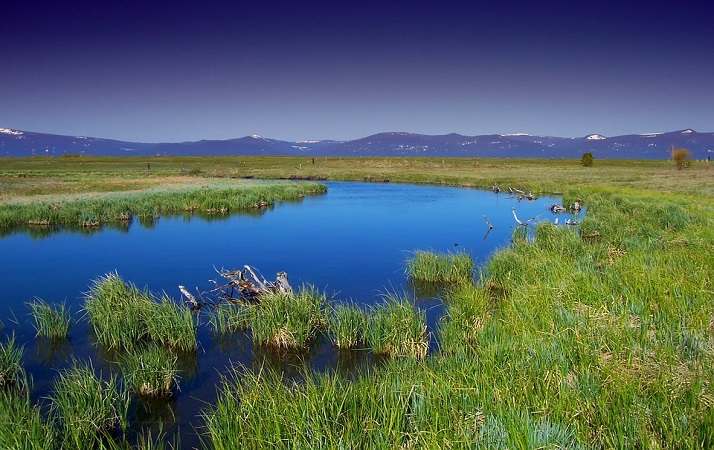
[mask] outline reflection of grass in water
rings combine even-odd
[[[61,364],[70,359],[73,352],[73,348],[69,340],[60,340],[38,337],[34,343],[34,353],[38,361],[45,366],[50,366],[58,364]]]
[[[64,304],[56,305],[53,306],[40,299],[36,299],[29,304],[34,323],[35,329],[38,336],[54,339],[62,339],[68,336],[70,325],[70,315]]]

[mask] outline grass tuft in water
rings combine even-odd
[[[26,378],[26,374],[22,364],[23,347],[17,345],[13,335],[4,343],[0,343],[0,388],[13,387],[23,387]]]
[[[196,326],[192,312],[187,308],[174,302],[169,297],[165,296],[157,302],[152,302],[151,307],[146,310],[146,324],[148,335],[151,340],[174,350],[188,352],[196,350],[197,346],[196,330]]]
[[[368,345],[375,353],[396,357],[409,357],[419,359],[424,358],[428,351],[428,340],[425,315],[416,309],[409,299],[390,294],[383,305],[376,307],[371,312],[365,337]]]
[[[416,280],[434,283],[461,283],[470,281],[472,277],[472,273],[474,265],[473,261],[467,253],[454,253],[442,254],[425,251],[417,251],[412,259],[407,262],[407,273],[410,278]]]
[[[69,312],[63,304],[59,305],[53,306],[40,299],[36,299],[29,304],[37,336],[41,336],[53,339],[65,339],[68,335],[71,321]]]
[[[342,349],[349,349],[354,348],[363,343],[368,323],[368,319],[366,313],[356,305],[339,305],[335,307],[330,316],[328,325],[331,338],[335,346]]]
[[[255,308],[257,306],[246,303],[222,303],[216,307],[210,320],[210,323],[215,333],[219,334],[228,334],[247,329],[250,325],[251,308]]]
[[[172,395],[172,391],[178,381],[177,357],[164,348],[152,345],[144,349],[137,349],[130,352],[120,360],[120,364],[124,380],[128,388],[142,396],[153,397],[168,397]]]
[[[54,392],[50,399],[52,404],[51,409],[53,415],[58,421],[63,437],[63,448],[91,448],[118,429],[126,428],[129,397],[126,391],[119,386],[116,377],[112,376],[107,381],[96,375],[92,367],[87,365],[80,365],[75,363],[73,367],[60,372],[54,386]]]
[[[54,448],[54,433],[52,427],[43,423],[39,409],[31,404],[28,393],[19,393],[0,389],[0,449],[14,449],[37,450]]]
[[[275,293],[261,296],[261,303],[252,309],[250,315],[250,323],[255,343],[272,346],[282,349],[300,349],[305,348],[315,335],[318,330],[324,327],[326,320],[323,308],[326,302],[325,295],[310,287],[303,287],[297,294],[291,295]]]
[[[91,326],[98,342],[110,349],[130,349],[146,337],[147,331],[144,319],[148,311],[152,306],[152,301],[148,293],[139,291],[136,287],[123,281],[117,273],[110,273],[93,281],[85,305],[85,310],[88,314]]]

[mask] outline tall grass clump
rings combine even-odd
[[[145,324],[145,319],[148,310],[152,308],[153,303],[148,293],[140,291],[134,286],[123,281],[117,273],[110,273],[93,281],[85,303],[85,310],[89,317],[90,324],[98,342],[111,349],[130,349],[147,336],[147,328]]]
[[[210,320],[211,325],[215,333],[220,334],[228,334],[247,329],[250,325],[251,308],[254,308],[258,306],[245,303],[221,303],[216,307]]]
[[[196,326],[192,312],[187,308],[174,302],[166,296],[157,301],[151,303],[151,307],[146,310],[146,327],[149,338],[154,342],[175,350],[188,352],[193,351],[197,348]]]
[[[150,345],[149,347],[132,351],[125,355],[120,362],[121,369],[125,383],[128,387],[140,395],[150,397],[168,397],[172,395],[172,391],[178,380],[177,357],[166,349],[155,345]]]
[[[329,318],[328,328],[332,341],[337,348],[346,349],[354,348],[363,343],[368,323],[368,319],[366,313],[361,309],[355,305],[338,305],[333,310]]]
[[[125,429],[129,398],[127,392],[119,386],[117,378],[113,376],[106,380],[102,379],[95,374],[91,366],[75,364],[72,368],[61,371],[54,385],[54,392],[50,398],[52,404],[51,409],[52,414],[58,421],[63,437],[63,448],[90,448],[119,429]]]
[[[441,254],[425,251],[417,251],[407,264],[407,273],[412,279],[421,281],[437,283],[456,283],[467,282],[471,280],[474,263],[470,256],[466,253],[455,253]]]
[[[50,425],[43,423],[39,408],[30,404],[29,393],[19,393],[0,389],[0,448],[7,449],[41,450],[54,448],[54,432]]]
[[[21,387],[25,380],[26,374],[22,364],[23,347],[17,345],[13,335],[4,343],[0,343],[0,388],[11,387]]]
[[[300,349],[305,348],[315,335],[325,324],[324,306],[326,302],[325,295],[310,287],[304,287],[296,294],[273,293],[261,296],[260,304],[253,308],[250,315],[250,324],[254,340],[257,343],[283,349]]]
[[[36,299],[29,304],[37,336],[47,337],[53,339],[62,339],[68,336],[70,325],[70,314],[64,304],[53,306],[40,299]]]
[[[427,333],[426,321],[424,313],[417,310],[408,298],[394,295],[388,295],[383,305],[378,306],[372,310],[369,319],[365,338],[368,345],[375,353],[387,355],[393,357],[409,357],[421,359],[427,355],[429,343]]]

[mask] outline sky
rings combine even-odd
[[[156,142],[230,138],[253,134],[288,140],[356,138],[383,131],[405,131],[432,134],[457,132],[468,135],[517,132],[572,137],[595,133],[613,135],[685,129],[714,132],[714,5],[701,2],[488,2],[308,1],[194,2],[129,1],[15,2],[3,2],[0,24],[0,126],[42,132]]]

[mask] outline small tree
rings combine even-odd
[[[586,167],[590,167],[593,166],[594,158],[591,152],[587,152],[582,155],[581,160],[582,165]]]
[[[690,152],[685,148],[673,148],[671,152],[672,159],[675,163],[677,168],[681,170],[682,169],[688,166],[689,161],[690,157]]]

